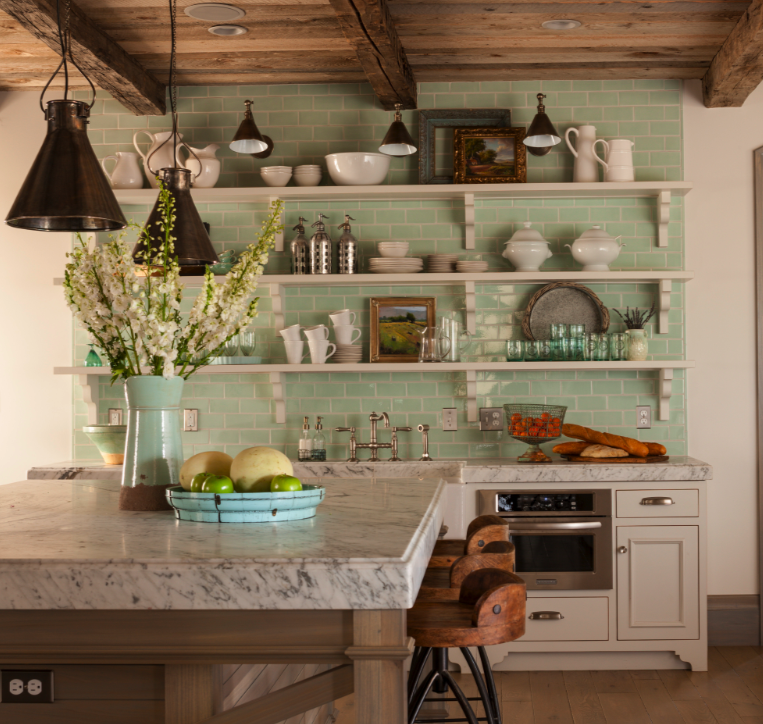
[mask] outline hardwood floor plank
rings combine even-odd
[[[630,670],[631,677],[635,680],[659,680],[659,676],[656,670]]]
[[[729,673],[717,677],[713,682],[724,694],[729,701],[733,704],[760,705],[761,701],[748,686],[743,678],[735,674]]]
[[[563,672],[555,672],[539,671],[537,672],[530,672],[529,677],[534,717],[534,724],[575,724],[572,715],[564,684]]]
[[[501,708],[502,720],[504,724],[535,724],[532,701],[502,701]]]
[[[684,670],[663,670],[658,673],[670,697],[674,701],[679,701],[699,699],[699,695],[689,676],[689,672]]]
[[[640,696],[636,693],[600,693],[599,698],[608,724],[653,724]]]
[[[718,647],[708,647],[708,670],[712,672],[717,673],[733,671],[733,667],[729,663],[722,654]]]
[[[763,717],[763,706],[759,704],[755,705],[751,704],[737,704],[733,704],[734,708],[741,717]]]
[[[739,673],[756,669],[763,668],[763,660],[754,646],[727,646],[725,647],[718,647],[718,650],[725,660]]]
[[[685,724],[716,724],[716,719],[712,714],[704,700],[701,699],[697,700],[686,700],[676,701],[675,703],[683,718]]]
[[[511,702],[531,701],[530,685],[529,680],[529,672],[523,671],[516,672],[494,672],[497,688],[498,686],[501,701]]]
[[[653,724],[683,724],[683,717],[671,699],[663,683],[659,678],[655,680],[638,679],[634,681],[637,690],[651,719]]]
[[[563,676],[569,702],[575,724],[606,724],[606,719],[596,689],[591,672],[587,671],[564,671]]]
[[[604,670],[591,672],[596,690],[599,694],[604,693],[636,693],[635,685],[629,671]]]

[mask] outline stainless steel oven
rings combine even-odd
[[[516,572],[525,580],[528,590],[568,590],[611,589],[613,584],[612,523],[611,490],[536,490],[479,490],[479,514],[498,514],[510,523],[510,539],[516,547]]]

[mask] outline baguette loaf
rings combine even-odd
[[[562,455],[580,455],[582,451],[588,447],[590,443],[583,441],[585,442],[568,442],[555,445],[552,449],[552,452]]]
[[[648,447],[650,456],[662,456],[666,455],[667,451],[666,447],[664,445],[657,443],[647,442],[643,443]]]
[[[619,448],[635,456],[645,458],[649,456],[650,452],[647,445],[639,441],[634,439],[593,430],[582,426],[571,424],[563,424],[562,431],[565,436],[611,447]]]
[[[592,445],[588,445],[585,450],[581,453],[581,457],[600,458],[620,458],[629,456],[628,452],[619,448],[615,448],[597,444]]]

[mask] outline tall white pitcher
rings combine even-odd
[[[568,146],[575,158],[573,174],[573,181],[586,183],[598,181],[598,168],[593,150],[593,146],[596,141],[596,127],[592,125],[584,125],[577,128],[569,128],[565,134],[565,139]],[[572,144],[570,138],[571,133],[577,136],[577,149]]]
[[[175,160],[175,147],[182,138],[182,134],[178,133],[175,141],[170,140],[173,134],[169,131],[154,133],[141,129],[134,134],[133,141],[134,146],[143,160],[145,174],[152,188],[159,188],[156,179],[156,173],[163,168],[170,168],[181,165],[179,159],[176,165]],[[141,133],[146,134],[150,139],[152,144],[148,153],[144,154],[138,145],[138,137]]]
[[[615,139],[608,141],[600,139],[593,143],[594,148],[593,152],[596,159],[603,166],[605,173],[605,181],[612,182],[633,182],[635,178],[633,163],[633,148],[635,143],[628,139]],[[605,160],[600,158],[596,153],[595,145],[602,143],[605,150]]]
[[[138,189],[142,188],[143,182],[143,177],[137,162],[137,154],[130,152],[117,152],[113,155],[107,156],[101,160],[101,164],[108,179],[114,189]],[[111,175],[106,168],[106,160],[115,160],[116,164]]]

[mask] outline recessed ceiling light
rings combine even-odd
[[[187,16],[200,20],[219,23],[233,21],[245,16],[246,14],[245,10],[232,5],[219,3],[200,3],[186,7],[184,11]]]
[[[559,19],[555,20],[550,20],[542,23],[542,27],[551,30],[569,30],[577,28],[583,24],[579,21],[570,19]]]
[[[208,31],[213,34],[220,36],[226,36],[226,37],[242,35],[248,32],[248,28],[240,25],[227,25],[216,25],[208,28]]]

